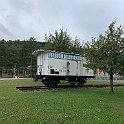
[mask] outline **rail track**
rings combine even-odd
[[[60,85],[56,87],[52,87],[40,86],[28,86],[20,87],[16,87],[17,90],[26,91],[37,91],[50,90],[65,89],[72,89],[87,88],[92,88],[92,87],[96,88],[100,88],[109,87],[109,85],[105,84],[85,84],[87,85],[83,85],[82,87],[75,85],[76,86],[66,85]],[[124,86],[124,84],[116,84],[112,85],[117,87],[118,86]]]

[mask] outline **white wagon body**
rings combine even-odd
[[[32,54],[37,56],[37,75],[59,75],[66,76],[64,75],[79,76],[92,76],[94,75],[92,70],[89,70],[84,67],[84,66],[86,63],[86,62],[85,58],[82,57],[78,54],[67,53],[61,52],[49,51],[41,50],[37,50],[33,52],[34,53]]]
[[[72,80],[76,80],[77,76],[79,78],[90,78],[94,77],[93,71],[91,70],[86,69],[84,66],[86,64],[86,60],[78,54],[68,53],[52,51],[39,49],[35,51],[34,50],[33,55],[37,56],[37,70],[36,75],[38,79],[41,78],[39,79],[46,77],[44,78],[53,77],[59,79],[63,78],[67,78],[69,77],[74,79]],[[59,78],[60,76],[61,78]],[[77,80],[79,80],[78,78]]]

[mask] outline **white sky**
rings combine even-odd
[[[19,39],[23,40],[24,39],[28,39],[32,36],[41,41],[44,39],[44,35],[47,34],[54,32],[56,30],[58,30],[63,27],[63,29],[67,31],[70,36],[74,38],[76,36],[82,40],[83,41],[91,40],[91,37],[98,37],[99,33],[104,33],[107,29],[108,25],[113,21],[117,21],[116,25],[122,25],[123,28],[124,26],[124,1],[122,0],[65,0],[67,1],[61,0],[0,0],[0,39]]]

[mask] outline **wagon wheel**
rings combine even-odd
[[[47,87],[50,87],[50,82],[48,78],[46,77],[44,78],[43,78],[41,82]]]
[[[83,86],[84,84],[85,82],[86,84],[86,79],[84,79],[80,80],[77,84],[79,86]]]
[[[51,86],[50,85],[50,83],[48,82],[43,82],[43,84],[47,87]]]
[[[77,85],[79,86],[83,86],[83,82],[78,82]]]
[[[75,86],[75,84],[74,79],[68,79],[68,83],[69,82],[71,86]]]
[[[60,82],[60,80],[55,79],[51,79],[50,82],[50,87],[57,87]]]
[[[73,82],[69,82],[71,86],[75,86],[75,83]]]
[[[47,87],[51,86],[50,85],[50,83],[48,79],[46,78],[44,79],[42,79],[42,83]]]

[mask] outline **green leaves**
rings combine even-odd
[[[7,56],[7,45],[4,39],[0,41],[0,67],[5,67],[6,66]]]
[[[2,74],[2,70],[10,70],[12,73],[13,68],[16,66],[17,69],[21,71],[23,70],[21,69],[27,69],[27,65],[28,66],[32,64],[34,67],[36,64],[36,59],[33,55],[32,57],[32,52],[37,49],[39,49],[43,47],[44,47],[45,43],[44,42],[40,42],[36,41],[37,40],[33,37],[29,38],[31,39],[20,41],[21,40],[10,41],[12,40],[7,41],[3,40],[0,40],[0,77],[3,77],[1,76]]]
[[[122,59],[124,54],[124,41],[122,37],[123,31],[121,25],[119,28],[115,28],[115,22],[112,22],[109,26],[109,27],[105,35],[100,34],[97,40],[93,39],[92,38],[92,42],[88,43],[86,43],[86,48],[85,46],[86,52],[86,54],[85,54],[88,61],[89,67],[94,68],[92,69],[97,68],[103,71],[105,71],[109,74],[114,74],[118,73],[118,70],[123,67],[122,62],[124,62],[124,59]]]
[[[60,31],[57,31],[57,30],[53,33],[55,34],[51,34],[50,32],[49,36],[45,35],[45,40],[46,42],[45,49],[50,50],[55,50],[61,52],[70,52],[77,53],[81,53],[81,48],[80,41],[76,36],[75,40],[71,40],[73,39],[70,37],[71,36],[67,34],[67,31],[63,31],[63,29],[60,29]]]
[[[113,75],[116,74],[123,75],[124,77],[124,38],[122,38],[123,32],[122,27],[115,28],[115,22],[112,22],[109,26],[107,32],[106,30],[105,35],[100,34],[97,40],[93,39],[92,38],[92,42],[88,43],[86,43],[85,48],[85,56],[88,62],[86,66],[94,70],[98,69],[104,72],[107,72],[110,76],[110,92],[113,92]]]

